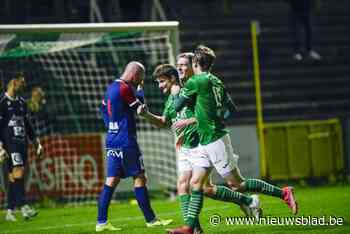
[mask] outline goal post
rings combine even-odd
[[[44,145],[45,157],[41,160],[35,159],[32,148],[29,155],[29,170],[26,187],[29,200],[37,200],[43,195],[61,201],[78,202],[95,200],[104,182],[103,148],[105,127],[99,113],[100,104],[108,84],[119,77],[126,64],[133,60],[139,61],[146,66],[145,96],[151,111],[160,114],[163,108],[164,98],[151,77],[154,68],[161,63],[174,63],[176,55],[179,51],[179,23],[174,21],[164,22],[113,23],[69,24],[0,25],[0,74],[3,81],[9,79],[16,71],[23,71],[26,77],[27,86],[23,95],[29,99],[32,87],[40,86],[45,92],[47,101],[42,110],[32,116],[34,126]],[[170,131],[156,129],[141,119],[137,119],[138,137],[143,154],[147,174],[158,189],[172,189],[176,187],[176,165],[173,136]],[[5,193],[0,190],[0,206],[5,206]]]

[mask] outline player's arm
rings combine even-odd
[[[3,143],[3,139],[1,139],[1,134],[0,136],[0,164],[5,161],[6,158],[8,158],[8,155],[5,149],[4,148]],[[1,102],[0,105],[0,132],[2,132],[5,124],[5,112],[3,106],[4,108],[3,102]]]
[[[234,112],[236,112],[238,111],[238,107],[237,106],[232,99],[229,93],[225,91],[225,105],[226,109],[224,115],[224,119],[226,120],[232,117]]]
[[[108,107],[106,101],[104,100],[106,99],[102,100],[102,102],[100,110],[101,116],[103,120],[106,127],[108,128],[109,124],[109,118],[108,111]]]
[[[24,115],[24,119],[26,134],[31,141],[33,143],[36,150],[36,153],[39,158],[41,156],[43,152],[43,148],[41,144],[39,139],[36,134],[33,126],[30,120],[29,112],[28,112],[26,104],[24,104],[25,113]]]
[[[142,83],[138,85],[136,92],[136,98],[140,100],[139,101],[143,104],[145,104],[145,97],[143,87],[144,84],[142,80]]]
[[[176,112],[180,112],[184,107],[190,103],[190,98],[180,95],[176,95],[178,96],[175,96],[174,105]]]
[[[166,127],[167,125],[166,117],[164,116],[156,115],[150,112],[146,106],[147,105],[142,105],[138,107],[137,113],[146,119],[146,121],[147,121],[153,125],[157,127],[162,128]]]
[[[136,98],[143,104],[145,103],[145,100],[143,88],[142,90],[137,90],[136,94]]]
[[[25,128],[27,137],[29,138],[31,142],[34,142],[36,138],[36,134],[33,126],[30,120],[30,113],[28,111],[26,104],[24,106],[25,111],[24,118]]]
[[[132,109],[133,109],[136,113],[139,106],[143,105],[141,101],[137,98],[134,90],[128,85],[124,84],[125,85],[122,85],[120,90],[121,94],[121,97],[124,102]]]
[[[5,107],[4,102],[5,101],[1,100],[0,105],[0,132],[2,132],[5,125]],[[0,141],[2,141],[1,136],[0,134]]]
[[[176,131],[179,131],[184,128],[190,125],[195,124],[197,123],[197,119],[195,117],[191,117],[193,118],[183,119],[179,120],[172,124],[171,128]]]
[[[191,102],[191,97],[197,94],[197,89],[195,81],[190,79],[191,80],[188,80],[182,90],[177,93],[178,94],[173,93],[173,89],[171,93],[175,96],[174,105],[176,112],[180,112],[185,106],[190,104]]]

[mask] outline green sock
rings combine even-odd
[[[179,195],[181,210],[183,218],[184,223],[186,223],[187,222],[188,208],[190,200],[190,195],[188,194],[181,194],[183,195]]]
[[[203,203],[203,193],[201,190],[195,191],[197,190],[192,190],[189,205],[187,218],[186,225],[191,226],[189,227],[193,228],[199,225],[199,219],[198,221],[199,216]]]
[[[257,179],[247,179],[245,182],[245,187],[246,191],[253,192],[259,192],[268,195],[270,195],[281,198],[283,197],[282,192],[282,190],[278,187],[270,184],[264,181]]]
[[[252,200],[252,198],[251,197],[239,192],[234,191],[224,186],[216,186],[216,192],[214,195],[213,199],[223,201],[237,203],[235,204],[241,205],[243,204],[248,206],[251,204]]]

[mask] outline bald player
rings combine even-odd
[[[101,111],[104,122],[108,130],[106,136],[106,140],[105,144],[106,150],[106,180],[99,198],[98,205],[98,214],[96,228],[96,232],[108,230],[112,231],[121,229],[113,226],[107,221],[108,215],[108,209],[114,190],[122,178],[133,177],[134,191],[136,199],[145,219],[147,227],[160,226],[164,226],[170,224],[173,220],[161,220],[157,218],[151,206],[146,185],[146,180],[142,154],[137,141],[136,128],[135,113],[137,109],[143,103],[143,94],[142,87],[145,70],[144,66],[140,62],[132,61],[126,67],[120,79],[116,80],[109,85],[102,103]]]

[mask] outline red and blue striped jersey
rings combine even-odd
[[[141,104],[140,100],[136,96],[136,92],[134,88],[130,84],[120,79],[118,79],[108,86],[104,99],[102,103],[101,111],[103,119],[108,130],[106,138],[106,149],[118,149],[134,147],[138,147],[137,142],[136,128],[135,111],[137,107]]]

